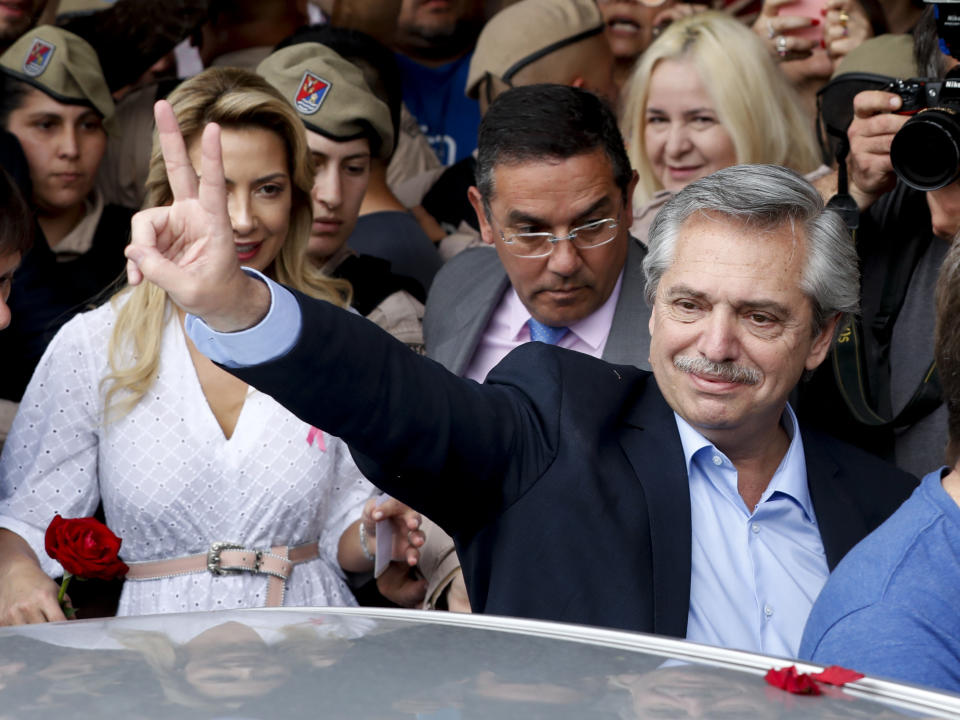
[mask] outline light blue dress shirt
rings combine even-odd
[[[688,470],[691,505],[692,546],[690,603],[687,636],[692,641],[795,658],[805,623],[812,606],[829,573],[808,487],[802,442],[794,412],[788,405],[781,420],[792,442],[756,509],[748,510],[737,490],[737,471],[728,458],[680,417],[675,415]],[[258,364],[278,358],[290,350],[300,334],[301,316],[297,300],[287,289],[247,267],[244,271],[265,281],[271,293],[271,307],[265,319],[252,328],[236,333],[217,333],[197,317],[188,315],[185,329],[199,350],[215,361],[229,367]]]
[[[264,363],[281,357],[293,347],[299,336],[302,319],[298,302],[289,290],[254,269],[242,268],[247,274],[258,278],[267,284],[271,297],[270,309],[262,321],[251,328],[233,333],[223,333],[213,330],[199,317],[188,314],[185,320],[185,330],[199,351],[212,360],[226,367],[236,368]]]
[[[787,657],[796,657],[806,619],[829,573],[827,562],[808,489],[803,447],[795,415],[788,404],[781,420],[791,440],[787,451],[756,508],[748,509],[738,492],[738,472],[729,459],[684,420],[675,414],[687,466],[690,490],[692,539],[691,585],[687,640]]]

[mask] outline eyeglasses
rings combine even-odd
[[[598,5],[604,5],[616,3],[628,3],[641,4],[650,7],[659,7],[665,4],[669,0],[597,0]]]
[[[557,236],[551,233],[540,232],[504,234],[502,230],[500,232],[501,238],[507,250],[512,254],[520,257],[537,258],[550,255],[561,240],[569,240],[577,249],[586,250],[604,245],[615,239],[619,223],[615,218],[606,218],[591,222],[573,229],[566,236]]]

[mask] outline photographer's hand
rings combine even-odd
[[[906,116],[895,114],[903,103],[897,94],[880,91],[863,91],[854,97],[854,118],[848,130],[850,153],[847,160],[851,183],[850,191],[861,210],[866,209],[881,195],[892,189],[897,181],[890,159],[890,148],[894,135],[908,121]]]

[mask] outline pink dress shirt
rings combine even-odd
[[[531,341],[527,322],[530,315],[511,284],[492,315],[480,339],[472,360],[468,366],[464,376],[482,383],[490,370],[495,366],[512,350],[521,344]],[[623,275],[622,270],[615,287],[603,305],[587,317],[569,326],[569,331],[556,345],[600,358],[606,344],[621,289]]]

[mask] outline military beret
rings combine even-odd
[[[848,73],[865,72],[903,79],[915,77],[918,73],[914,56],[914,45],[913,36],[908,34],[886,34],[866,40],[843,57],[836,68],[833,77]]]
[[[274,52],[257,66],[257,72],[277,88],[286,99],[293,104],[306,127],[335,141],[343,142],[362,137],[371,138],[371,153],[385,159],[391,155],[394,141],[392,122],[388,106],[370,90],[360,69],[327,47],[317,43],[299,43]]]
[[[63,103],[89,105],[99,112],[108,126],[114,114],[114,102],[104,77],[96,52],[85,40],[74,34],[56,27],[44,25],[32,29],[23,35],[0,56],[0,70],[9,76],[32,85],[56,100]]]
[[[562,48],[603,32],[605,25],[595,0],[521,0],[497,13],[485,25],[479,37],[470,63],[466,87],[466,96],[477,98],[481,81],[489,74],[510,85],[515,74],[532,63]]]

